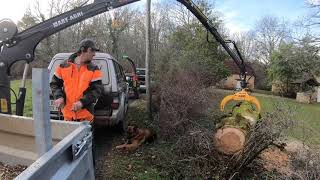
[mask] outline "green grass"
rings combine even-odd
[[[265,96],[258,94],[253,94],[258,98],[261,104],[262,108],[262,115],[267,112],[272,112],[275,108],[277,103],[283,103],[293,109],[292,113],[295,124],[293,128],[289,130],[287,134],[292,137],[303,141],[307,141],[307,144],[311,144],[320,145],[320,108],[320,104],[307,104],[298,102],[294,99],[284,98],[273,96]]]
[[[24,116],[31,117],[32,117],[32,83],[31,79],[28,79],[26,82],[26,94],[24,110]],[[15,80],[11,81],[11,87],[15,92],[17,95],[18,97],[18,94],[19,88],[21,84],[21,80]],[[14,95],[11,91],[11,102],[14,103],[15,103],[16,100]],[[15,113],[15,104],[12,104],[12,109],[14,115]]]
[[[109,167],[107,170],[106,174],[104,176],[105,179],[135,179],[144,180],[155,179],[153,180],[160,179],[164,179],[162,178],[161,178],[159,170],[156,168],[155,164],[157,163],[156,161],[152,159],[152,157],[144,154],[140,154],[141,150],[140,149],[140,153],[136,153],[126,154],[118,152],[112,152],[108,158],[107,161],[109,165]]]

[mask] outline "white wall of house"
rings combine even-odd
[[[239,75],[234,74],[230,76],[227,79],[223,80],[223,88],[232,89],[233,89],[237,88],[240,84],[240,82],[235,79],[239,79]],[[250,89],[254,89],[254,85],[255,77],[252,77],[248,82],[248,88]]]

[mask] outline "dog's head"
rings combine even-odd
[[[135,136],[138,132],[138,128],[136,126],[132,125],[131,125],[127,127],[127,137],[131,137]]]

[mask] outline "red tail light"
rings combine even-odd
[[[111,104],[111,108],[114,109],[118,109],[119,107],[119,102],[118,98],[115,97],[113,100],[113,102]]]
[[[137,81],[138,80],[138,76],[136,75],[133,76],[133,81]]]
[[[119,107],[119,103],[112,103],[111,105],[112,109],[118,109]]]

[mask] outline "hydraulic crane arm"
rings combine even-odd
[[[0,94],[0,113],[11,113],[10,104],[10,90],[3,90],[3,87],[10,87],[8,75],[10,71],[10,68],[15,62],[24,60],[28,63],[34,61],[35,49],[41,40],[70,26],[84,20],[112,9],[127,5],[141,0],[95,0],[93,3],[85,5],[79,7],[47,20],[25,30],[21,32],[17,33],[17,26],[9,20],[1,20],[0,23],[0,87],[2,87]],[[247,87],[245,65],[241,56],[233,41],[225,41],[211,22],[191,0],[176,0],[179,2],[190,10],[204,26],[215,38],[222,46],[231,57],[240,69],[240,79],[242,88]],[[231,49],[228,44],[231,42],[235,47],[236,51]]]
[[[70,26],[84,20],[112,9],[136,2],[141,0],[97,0],[90,4],[79,7],[47,20],[21,32],[21,33],[16,34],[12,37],[6,37],[6,39],[0,39],[2,42],[3,48],[0,54],[0,66],[5,66],[8,72],[13,63],[20,60],[25,60],[28,62],[34,61],[34,52],[36,47],[41,40]],[[241,56],[238,51],[233,51],[227,43],[231,41],[225,41],[210,21],[192,1],[193,0],[176,0],[189,9],[205,27],[215,38],[223,47],[231,57],[240,69],[240,74],[245,76],[245,66]],[[5,32],[1,32],[2,27],[0,22],[0,38],[4,36]]]
[[[0,35],[3,47],[3,48],[0,54],[0,67],[4,65],[8,72],[13,63],[20,60],[26,60],[28,63],[34,60],[34,52],[36,47],[41,40],[70,26],[84,20],[112,9],[117,8],[140,0],[97,0],[92,3],[88,5],[82,6],[59,15],[45,21],[36,25],[17,34],[14,34],[13,37],[6,37],[5,27],[1,27],[1,21],[0,24]],[[8,22],[3,22],[4,25],[8,24]]]
[[[140,0],[95,0],[92,4],[84,5],[54,17],[18,33],[16,25],[11,21],[7,19],[3,20],[0,20],[0,113],[12,114],[11,109],[10,83],[8,75],[11,67],[15,62],[23,60],[29,63],[33,61],[35,57],[35,49],[41,40],[70,26],[89,18],[107,11],[111,9],[116,8],[135,2]],[[25,86],[19,88],[18,98],[16,98],[16,115],[23,115],[24,102],[26,90]]]
[[[218,32],[211,21],[204,15],[197,5],[196,6],[192,0],[176,0],[185,6],[188,10],[192,12],[203,25],[215,38],[222,46],[234,61],[236,63],[240,70],[240,79],[245,81],[246,79],[246,70],[244,62],[238,49],[234,41],[229,41],[231,40],[225,41],[223,38]],[[228,44],[228,43],[232,43],[234,46],[236,50],[236,52],[231,49]],[[244,88],[246,87],[246,83],[245,86],[243,83]]]

